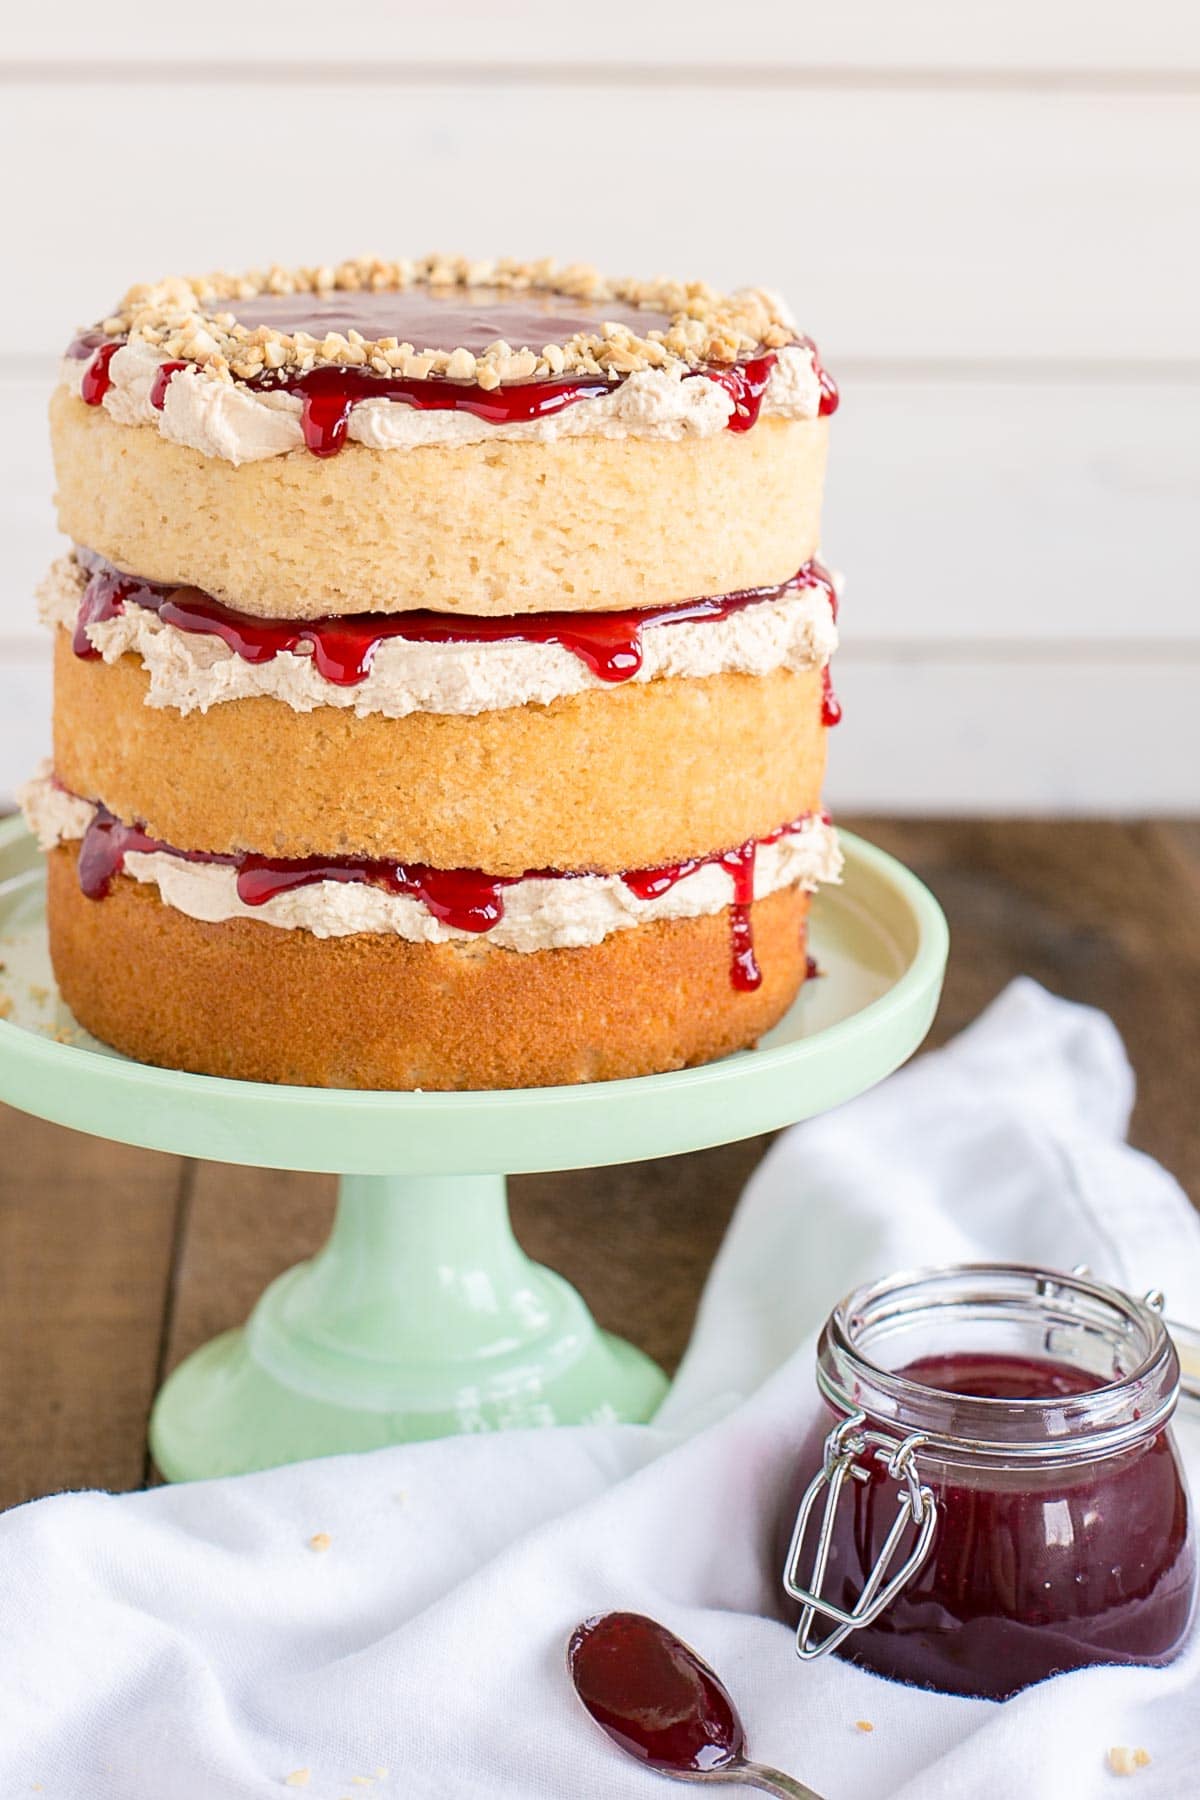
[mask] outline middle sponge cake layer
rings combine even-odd
[[[225,853],[252,851],[279,857],[363,856],[517,875],[532,869],[620,871],[668,864],[761,837],[784,822],[818,810],[826,756],[820,669],[662,680],[473,716],[415,713],[399,720],[322,708],[303,714],[267,697],[227,702],[202,715],[147,706],[149,677],[133,655],[108,665],[75,657],[65,629],[56,630],[54,754],[58,777],[68,788],[179,847]]]

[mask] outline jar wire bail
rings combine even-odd
[[[798,1657],[811,1661],[833,1651],[850,1633],[878,1617],[926,1561],[932,1546],[939,1511],[932,1490],[921,1482],[915,1453],[928,1440],[920,1433],[901,1439],[866,1427],[866,1415],[860,1411],[842,1418],[825,1437],[822,1466],[803,1495],[791,1538],[784,1575],[785,1590],[803,1606],[795,1637]],[[822,1594],[837,1507],[846,1481],[866,1482],[872,1478],[872,1463],[881,1464],[899,1489],[895,1520],[855,1603],[848,1612]],[[824,1489],[825,1505],[808,1580],[802,1580],[805,1545],[810,1519]],[[917,1527],[917,1541],[898,1569],[890,1573],[908,1528]],[[818,1615],[833,1626],[823,1637],[813,1635]]]

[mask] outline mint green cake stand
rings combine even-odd
[[[923,1040],[937,1003],[949,943],[937,901],[898,861],[847,833],[845,885],[823,891],[812,908],[811,947],[822,970],[760,1047],[700,1068],[618,1082],[549,1089],[452,1093],[335,1091],[240,1082],[159,1069],[128,1060],[83,1034],[56,996],[46,943],[42,861],[19,819],[0,824],[0,985],[12,1007],[0,1030],[0,1101],[79,1130],[184,1156],[341,1175],[333,1235],[316,1257],[282,1275],[264,1293],[245,1328],[228,1332],[189,1357],[168,1379],[154,1407],[149,1438],[158,1467],[172,1480],[244,1472],[303,1458],[475,1430],[650,1418],[665,1391],[665,1377],[641,1352],[597,1328],[578,1294],[558,1275],[529,1261],[512,1237],[505,1196],[505,1174],[611,1164],[693,1150],[753,1135],[820,1113],[865,1090],[901,1064]]]

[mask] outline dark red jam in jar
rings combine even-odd
[[[801,1473],[807,1485],[791,1531],[783,1584],[797,1608],[799,1653],[805,1660],[830,1651],[885,1676],[954,1693],[1001,1699],[1056,1673],[1094,1664],[1161,1665],[1179,1651],[1193,1615],[1196,1575],[1190,1499],[1170,1428],[1179,1388],[1179,1360],[1155,1309],[1093,1279],[1014,1265],[979,1265],[894,1277],[851,1294],[828,1320],[818,1348],[818,1384],[835,1421]]]

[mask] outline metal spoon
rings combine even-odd
[[[668,1779],[744,1786],[786,1800],[822,1800],[815,1791],[795,1778],[747,1759],[744,1729],[731,1697],[711,1668],[687,1645],[660,1623],[635,1613],[611,1613],[586,1620],[574,1630],[567,1651],[568,1666],[578,1697],[596,1723],[622,1749]]]
[[[679,1773],[663,1770],[656,1771],[672,1779],[701,1783],[723,1783],[727,1785],[740,1785],[776,1797],[780,1800],[823,1800],[814,1790],[797,1779],[759,1763],[739,1757],[728,1765],[705,1772]]]

